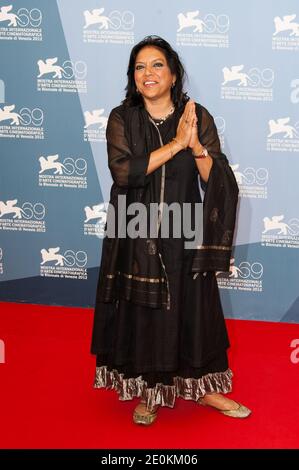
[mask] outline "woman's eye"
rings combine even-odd
[[[164,64],[159,62],[158,62],[154,64],[153,67],[157,67],[158,68],[163,67]],[[136,65],[135,70],[142,70],[140,69],[144,68],[144,66],[140,64],[138,65]]]

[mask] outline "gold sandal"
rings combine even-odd
[[[137,408],[141,405],[145,405],[145,401],[141,401],[137,406],[134,411],[133,414],[133,422],[136,424],[146,425],[150,425],[156,420],[157,416],[158,404],[151,413],[147,409],[147,414],[142,414],[138,412]]]
[[[245,406],[237,402],[235,402],[239,405],[237,409],[226,410],[222,410],[212,405],[208,404],[203,401],[203,397],[197,400],[197,403],[203,406],[209,406],[213,408],[223,414],[230,417],[239,418],[244,418],[248,417],[251,413],[251,410]]]

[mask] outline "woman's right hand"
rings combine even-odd
[[[185,148],[187,148],[189,144],[192,132],[192,128],[195,111],[195,102],[190,100],[186,103],[184,111],[179,121],[176,133],[176,140]]]

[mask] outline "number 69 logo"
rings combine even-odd
[[[35,8],[29,10],[26,8],[20,8],[17,12],[17,20],[18,26],[23,27],[31,26],[32,27],[38,27],[41,25],[42,19],[42,13],[39,9]]]
[[[263,274],[263,266],[261,263],[257,262],[252,263],[246,262],[244,261],[239,264],[238,270],[240,278],[247,279],[249,278],[257,280],[261,278]]]
[[[20,111],[21,121],[23,126],[29,126],[31,125],[37,127],[42,126],[44,118],[44,114],[42,110],[40,108],[36,108],[32,109],[23,107]]]

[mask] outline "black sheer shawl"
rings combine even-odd
[[[109,117],[106,134],[107,141],[108,163],[114,183],[111,188],[110,202],[118,213],[118,195],[126,195],[126,206],[133,202],[143,202],[146,206],[151,202],[159,202],[162,173],[162,167],[148,175],[146,173],[151,152],[160,146],[158,133],[149,120],[147,112],[142,105],[131,107],[121,105],[112,110]],[[213,159],[213,163],[208,182],[201,184],[205,192],[203,218],[203,243],[195,249],[191,266],[191,272],[229,271],[238,195],[238,187],[233,173],[226,157],[221,151],[219,139],[213,117],[203,106],[196,104],[199,138]],[[103,241],[102,256],[97,293],[97,300],[108,302],[121,298],[152,307],[161,307],[164,303],[169,309],[169,292],[166,275],[160,253],[159,239],[141,238],[136,239],[112,237],[106,235]],[[176,128],[183,109],[176,109],[174,123],[169,140],[175,136]],[[108,211],[107,219],[114,216],[114,212]],[[128,217],[124,216],[125,223],[128,223]]]

